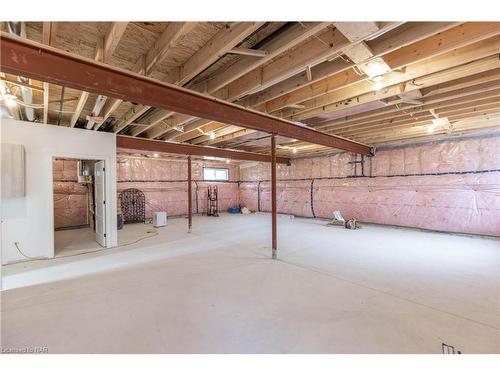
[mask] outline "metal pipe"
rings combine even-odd
[[[188,194],[188,233],[191,233],[192,223],[192,186],[191,188],[192,182],[192,174],[191,176],[192,168],[192,162],[190,154],[188,157],[188,190],[187,188]]]
[[[61,91],[60,103],[59,110],[59,114],[58,118],[57,125],[60,125],[62,115],[62,111],[64,102],[64,96],[65,88],[66,87],[62,86]]]
[[[276,192],[276,141],[274,133],[271,138],[271,185],[272,189],[271,193],[272,213],[272,259],[277,259],[277,215]]]
[[[107,96],[102,95],[98,95],[91,113],[91,117],[97,117],[100,113],[107,99]],[[94,119],[89,119],[86,124],[85,127],[87,129],[92,129],[95,123]]]
[[[32,89],[28,87],[30,83],[29,79],[21,76],[19,76],[18,79],[21,85],[20,84],[21,95],[24,102],[28,104],[32,103],[33,96]],[[8,30],[11,34],[26,38],[25,22],[7,22],[7,26]],[[24,108],[24,112],[28,121],[34,121],[34,108],[27,106]]]

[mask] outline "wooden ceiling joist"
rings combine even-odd
[[[77,56],[36,43],[2,33],[0,46],[2,70],[7,73],[20,75],[60,85],[139,103],[157,108],[161,108],[211,120],[271,133],[366,155],[372,152],[370,146],[342,138],[329,135],[270,116],[209,97],[171,85],[166,84],[120,69]]]
[[[380,37],[366,43],[373,52],[374,56],[379,56],[420,40],[446,30],[457,25],[457,23],[443,22],[431,22],[429,23],[409,23],[387,33]],[[302,74],[292,77],[255,94],[250,96],[245,103],[246,106],[253,107],[301,88],[306,85],[311,85],[336,73],[338,73],[350,68],[353,64],[342,59],[335,59],[312,67],[312,72],[313,80],[309,82],[306,75]]]
[[[105,37],[104,44],[104,62],[109,63],[112,56],[124,34],[129,22],[113,22],[110,27]]]
[[[385,75],[381,83],[381,88],[374,92],[373,83],[366,81],[335,90],[327,94],[303,102],[305,109],[290,111],[291,115],[285,116],[294,121],[299,121],[335,111],[347,106],[342,102],[350,99],[351,106],[375,100],[379,100],[402,93],[396,86],[402,83],[408,82],[407,91],[413,86],[415,89],[424,87],[423,77],[431,77],[433,73],[437,79],[432,82],[428,81],[427,85],[432,85],[444,80],[447,75],[447,79],[455,79],[464,76],[477,73],[477,69],[486,69],[486,67],[482,68],[474,61],[492,56],[500,49],[500,35],[443,55],[436,58],[407,66],[404,73],[393,72]],[[485,64],[491,68],[496,68],[494,56]],[[455,74],[448,74],[444,72],[454,69],[459,72]],[[359,100],[360,95],[365,95],[365,99]],[[415,79],[419,79],[419,84],[415,84]]]
[[[421,41],[407,46],[390,53],[384,55],[384,60],[394,69],[411,65],[423,61],[428,60],[426,66],[433,64],[433,60],[429,59],[437,55],[441,55],[454,50],[465,46],[491,37],[500,33],[500,23],[484,23],[488,25],[473,23],[469,23],[452,28],[442,33],[438,34],[442,39],[435,36]],[[263,108],[257,107],[258,110],[264,110],[269,113],[274,112],[291,104],[301,103],[319,96],[327,94],[345,86],[365,80],[368,77],[359,75],[350,70],[337,75],[333,75],[323,81],[314,84],[295,91],[289,95],[283,96],[267,102]],[[459,38],[465,30],[467,33],[464,38]],[[440,43],[439,40],[446,40],[448,43]],[[407,53],[406,49],[414,51],[413,53]]]
[[[313,38],[292,51],[277,58],[265,66],[261,69],[254,69],[225,86],[224,88],[213,93],[214,96],[225,100],[234,101],[245,95],[256,90],[265,88],[285,78],[304,70],[307,66],[316,64],[323,61],[328,57],[339,52],[350,43],[340,32],[335,29],[330,29],[318,35],[318,38]]]
[[[402,118],[411,118],[418,119],[419,115],[431,113],[428,111],[432,110],[439,115],[443,111],[449,109],[458,109],[462,106],[467,106],[470,102],[474,105],[481,104],[494,104],[494,101],[497,100],[498,93],[478,95],[470,95],[467,94],[463,96],[456,96],[452,99],[446,100],[442,100],[430,98],[422,105],[413,107],[405,106],[393,106],[385,112],[379,115],[373,116],[360,120],[355,120],[330,126],[324,129],[327,132],[340,133],[354,129],[363,129],[371,125],[375,125],[397,121]]]
[[[118,45],[124,34],[129,22],[113,22],[110,27],[104,39],[103,46],[103,54],[102,58],[105,63],[109,63]],[[87,121],[86,128],[91,129],[95,128],[97,130],[102,124],[109,116],[113,112],[111,112],[105,117],[107,118],[102,118],[100,122],[96,123],[90,120]],[[99,100],[103,100],[103,105],[102,103],[100,107],[101,111],[90,114],[95,117],[100,116],[100,112],[105,108],[106,104],[108,98],[100,96],[96,97],[96,106]],[[121,101],[114,100],[106,109],[112,108],[114,111],[121,103]]]
[[[98,130],[108,119],[120,106],[124,100],[113,98],[115,99],[108,100],[104,106],[101,110],[102,114],[100,120],[95,123],[93,130]],[[131,71],[140,74],[144,74],[145,64],[145,56],[141,56],[136,62],[134,66],[132,67]]]
[[[73,114],[70,120],[70,127],[74,127],[79,118],[82,111],[87,101],[89,96],[89,92],[85,91],[82,91],[81,93]],[[98,43],[95,58],[96,61],[102,61],[103,57],[103,47],[102,43]]]
[[[150,76],[155,65],[163,60],[171,49],[187,34],[193,30],[196,25],[196,22],[171,22],[157,40],[152,48],[144,55],[144,71],[146,76]],[[118,133],[125,128],[151,108],[152,107],[139,105],[130,109],[124,117],[118,123],[114,124],[114,132]],[[145,129],[135,129],[133,135],[137,135]]]
[[[226,54],[229,50],[234,50],[234,47],[244,40],[248,36],[260,28],[265,22],[238,22],[229,25],[220,31],[206,44],[200,49],[186,62],[180,68],[180,76],[179,80],[172,83],[183,86],[200,73]]]
[[[165,30],[157,40],[154,46],[146,55],[146,61],[145,59],[146,66],[145,70],[147,76],[151,73],[155,64],[159,63],[166,56],[170,49],[174,47],[184,36],[193,30],[196,25],[196,22],[170,22]]]
[[[241,22],[232,24],[218,32],[206,45],[199,50],[186,62],[178,69],[178,76],[174,78],[167,78],[166,82],[178,85],[183,86],[196,76],[207,68],[252,33],[262,26],[263,22]],[[155,121],[151,121],[148,127],[138,130],[133,130],[132,135],[138,135],[146,131],[146,138],[155,138],[169,129],[169,127],[160,123],[166,118],[173,114],[164,112],[164,116],[158,115]]]
[[[317,130],[323,130],[353,124],[361,124],[366,121],[382,119],[384,115],[391,116],[396,112],[403,110],[410,110],[418,106],[411,105],[403,103],[398,104],[400,109],[390,102],[389,105],[383,108],[374,110],[364,111],[360,113],[341,117],[341,118],[320,123],[314,126]],[[453,90],[465,89],[471,86],[475,86],[479,84],[486,83],[493,79],[494,80],[500,79],[500,69],[486,70],[481,73],[464,77],[459,79],[442,83],[419,90],[426,96],[448,93]],[[425,105],[429,98],[422,98],[422,105]],[[449,97],[443,97],[444,101]]]
[[[367,76],[358,74],[355,70],[349,69],[353,64],[341,60],[321,64],[313,76],[318,78],[327,77],[321,81],[317,79],[308,84],[307,74],[303,77],[293,77],[289,80],[285,80],[282,85],[272,86],[264,95],[256,94],[246,99],[245,104],[260,111],[271,113],[301,102],[346,86],[366,80]],[[365,46],[363,54],[364,58],[379,56],[385,54],[399,54],[398,48],[406,46],[411,38],[419,42],[426,36],[431,36],[430,32],[447,32],[457,23],[433,23],[429,31],[424,25],[408,27],[397,39],[393,38],[389,45],[386,38],[379,42],[375,38],[370,46],[363,42],[352,44],[343,49],[353,53],[353,48],[357,49],[361,46]],[[485,27],[481,25],[474,33],[467,28],[471,42],[477,41],[480,35],[484,37],[491,36],[492,25]],[[405,62],[407,65],[436,54],[436,49],[430,47],[425,51],[421,51],[418,58],[413,57]],[[440,46],[442,53],[453,49],[457,45],[452,44]],[[455,29],[450,35],[463,33],[463,29]],[[349,40],[358,40],[356,36],[346,35]],[[357,56],[355,63],[363,62],[362,57]],[[262,102],[269,97],[274,98],[264,103]],[[286,95],[277,96],[280,91]],[[355,26],[348,30],[356,30]],[[398,29],[388,33],[396,33]],[[461,44],[467,44],[468,39]],[[435,46],[430,42],[431,47]]]
[[[244,56],[237,62],[231,66],[221,74],[217,75],[206,83],[206,92],[213,93],[251,71],[266,63],[272,59],[316,34],[327,27],[331,23],[325,22],[308,22],[294,25],[288,31],[281,34],[264,45],[263,48],[269,53],[264,57],[259,59],[249,56]],[[191,88],[196,89],[196,87]]]
[[[280,55],[287,50],[292,48],[318,33],[330,25],[330,23],[325,23],[317,22],[315,23],[305,23],[293,25],[290,29],[274,38],[263,46],[266,51],[266,55],[261,58],[257,59],[251,56],[244,56],[220,74],[207,81],[188,86],[192,90],[200,92],[205,92],[223,100],[235,100],[240,96],[245,94],[252,88],[230,88],[224,88],[241,77],[247,76],[251,79],[256,78],[251,75],[253,71]],[[162,129],[160,128],[148,133],[147,138],[157,138],[162,136],[169,129]],[[322,45],[322,50],[325,50],[324,45]],[[201,123],[206,125],[207,121]]]
[[[282,50],[282,46],[274,52],[278,57],[261,69],[254,69],[242,75],[215,92],[208,92],[216,97],[224,100],[233,101],[256,90],[261,90],[276,83],[284,80],[298,72],[304,70],[325,60],[329,57],[337,54],[350,43],[348,39],[335,29],[329,29],[297,47],[290,54],[277,54]],[[272,46],[266,49],[273,50],[272,45],[277,40],[273,40],[268,44]],[[281,36],[275,39],[285,39],[285,36]],[[259,60],[260,64],[266,60]],[[328,27],[326,23],[323,28]]]
[[[432,116],[447,116],[452,124],[446,131],[454,133],[490,127],[499,121],[497,104],[500,76],[500,22],[332,22],[312,22],[177,22],[143,24],[136,22],[83,23],[71,28],[71,23],[51,22],[25,22],[23,37],[87,57],[92,56],[92,45],[103,43],[103,61],[167,83],[186,86],[204,97],[211,95],[217,99],[236,103],[251,110],[252,117],[256,111],[278,116],[306,131],[313,129],[329,134],[371,144],[391,142],[401,139],[419,139],[443,133],[444,129],[436,128],[434,133],[426,133]],[[160,99],[144,102],[126,99],[115,92],[110,95],[96,89],[77,92],[68,85],[62,116],[51,116],[60,100],[60,89],[48,81],[18,82],[18,75],[6,73],[2,77],[13,85],[25,85],[33,90],[36,121],[49,123],[60,120],[62,126],[81,126],[80,120],[88,118],[86,128],[100,129],[102,125],[112,123],[114,131],[140,137],[177,141],[200,145],[220,145],[267,153],[267,134],[262,134],[261,127],[243,127],[242,121],[227,122],[220,113],[207,116],[207,108],[192,108],[186,114],[179,104],[158,107]],[[292,156],[292,148],[298,148],[300,156],[328,151],[331,147],[300,140],[292,143],[291,137],[279,137],[278,153]],[[365,67],[373,59],[381,59],[391,70],[380,80],[369,79]],[[93,107],[88,103],[94,92],[99,94]],[[300,122],[312,124],[308,127],[300,126]]]
[[[423,104],[418,106],[402,103],[398,105],[391,105],[387,108],[369,111],[352,116],[328,122],[326,128],[322,123],[321,129],[330,133],[348,137],[352,139],[367,141],[358,136],[375,137],[383,131],[389,131],[393,129],[410,129],[415,126],[429,125],[434,117],[430,111],[440,117],[447,117],[454,118],[455,115],[472,116],[478,115],[478,111],[500,112],[500,70],[496,70],[485,72],[484,75],[489,74],[493,81],[484,81],[483,74],[471,77],[469,85],[461,79],[449,84],[449,91],[443,91],[421,99]],[[293,147],[301,147],[308,144],[302,142],[294,142]],[[258,151],[267,152],[266,148]]]

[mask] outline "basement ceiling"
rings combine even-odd
[[[500,127],[500,23],[488,22],[463,23],[435,22],[287,22],[114,22],[26,22],[20,24],[21,36],[69,52],[176,84],[326,132],[371,145],[438,137]],[[27,120],[31,109],[33,121],[68,127],[88,128],[92,131],[114,132],[132,136],[269,153],[269,135],[232,125],[206,120],[93,94],[2,73],[2,116]],[[278,155],[292,157],[322,153],[332,149],[278,136]],[[6,94],[14,95],[18,105],[7,106]],[[32,99],[22,95],[22,90],[31,90]],[[11,32],[8,23],[3,22],[2,31]],[[373,75],[373,60],[381,72]]]

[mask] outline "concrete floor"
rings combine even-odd
[[[354,232],[326,225],[322,220],[279,217],[279,261],[270,260],[270,216],[265,214],[249,215],[223,215],[219,218],[195,217],[191,235],[185,232],[185,219],[174,219],[154,237],[126,247],[73,257],[4,267],[4,287],[13,288],[2,292],[2,347],[46,346],[51,353],[441,353],[441,342],[453,345],[464,353],[500,353],[500,250],[496,239],[444,234],[370,225]],[[144,232],[146,225],[133,227],[136,232]]]
[[[79,253],[83,251],[104,249],[95,241],[95,232],[89,227],[75,229],[59,230],[54,232],[54,248],[56,256],[64,256]]]
[[[82,228],[54,231],[54,240],[56,257],[63,257],[75,255],[90,251],[97,251],[105,249],[96,242],[95,237],[95,232],[89,227]],[[149,236],[148,231],[157,231],[152,225],[134,224],[126,224],[123,229],[118,231],[118,246],[122,247],[128,243],[134,242],[140,238]]]

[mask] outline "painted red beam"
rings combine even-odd
[[[192,225],[192,164],[191,157],[189,154],[188,159],[188,179],[187,184],[188,184],[187,188],[188,200],[188,233],[191,233]]]
[[[118,135],[116,138],[117,148],[145,151],[171,153],[187,155],[202,156],[207,156],[224,158],[236,160],[242,160],[264,162],[271,162],[271,155],[227,149],[179,143],[168,142],[128,136]],[[289,158],[277,157],[275,162],[283,164],[289,164]]]
[[[121,69],[104,64],[5,33],[0,34],[0,63],[2,72],[23,76],[51,83],[154,107],[190,115],[202,118],[287,137],[311,143],[349,151],[365,155],[370,154],[371,150],[369,146],[340,137],[328,134],[259,112],[249,109],[173,85],[168,84]]]
[[[277,196],[276,175],[276,140],[274,134],[271,138],[271,190],[272,224],[272,259],[277,259],[277,201],[276,194]]]

